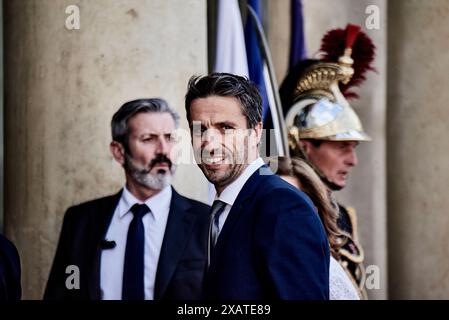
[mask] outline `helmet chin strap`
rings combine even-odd
[[[343,187],[336,184],[327,179],[324,175],[319,174],[319,175],[321,179],[326,185],[330,190],[335,191],[339,191],[343,189]],[[313,169],[318,173],[315,168]]]

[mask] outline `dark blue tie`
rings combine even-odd
[[[151,210],[144,204],[136,204],[130,209],[134,216],[129,226],[127,238],[123,276],[122,300],[144,300],[145,296],[144,291],[144,254],[145,232],[142,220],[143,216]]]

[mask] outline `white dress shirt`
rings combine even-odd
[[[215,200],[220,200],[226,203],[226,207],[219,217],[219,222],[218,235],[219,235],[230,211],[236,199],[244,185],[253,173],[257,170],[264,165],[263,159],[259,157],[245,168],[241,175],[234,181],[223,190],[219,196],[215,195]]]
[[[133,214],[129,211],[135,203],[143,203],[132,195],[125,186],[118,204],[116,208],[106,235],[106,240],[116,242],[115,248],[103,250],[101,255],[100,282],[103,300],[121,300],[122,296],[122,287],[124,263],[128,230],[129,225],[133,218]],[[152,300],[154,296],[154,287],[159,257],[167,222],[172,194],[171,186],[168,186],[160,192],[144,202],[152,211],[143,216],[143,222],[145,230],[144,261],[144,291],[146,300]]]

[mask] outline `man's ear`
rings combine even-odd
[[[125,152],[124,148],[122,144],[116,141],[112,141],[110,144],[110,150],[112,155],[117,162],[123,166],[125,163]]]
[[[310,149],[312,146],[310,141],[304,140],[300,140],[300,143],[303,150],[306,155],[308,155],[310,151]]]
[[[257,137],[257,141],[258,145],[260,144],[262,135],[263,127],[263,126],[262,122],[258,122],[260,123],[257,123],[255,127],[253,128],[255,132]]]

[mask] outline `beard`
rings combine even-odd
[[[161,190],[168,186],[172,184],[172,177],[176,170],[176,166],[164,155],[158,155],[152,160],[148,166],[145,166],[135,163],[132,157],[129,153],[125,153],[125,160],[124,167],[127,172],[140,184],[145,187],[154,190]],[[157,163],[167,163],[169,167],[168,171],[163,169],[158,170],[155,174],[150,172]]]
[[[206,167],[202,166],[200,168],[207,179],[211,183],[217,187],[222,188],[227,186],[237,179],[246,167],[246,165],[240,164],[230,164],[227,170],[221,172],[214,170],[208,170]]]
[[[236,151],[235,152],[231,152],[223,148],[219,148],[212,151],[212,152],[205,149],[200,150],[201,156],[202,154],[199,167],[209,182],[215,186],[219,188],[224,188],[230,184],[238,178],[247,166],[248,162],[245,157],[245,153],[240,152]],[[205,165],[204,160],[213,155],[217,156],[219,153],[223,159],[224,168],[217,169],[209,168]]]

